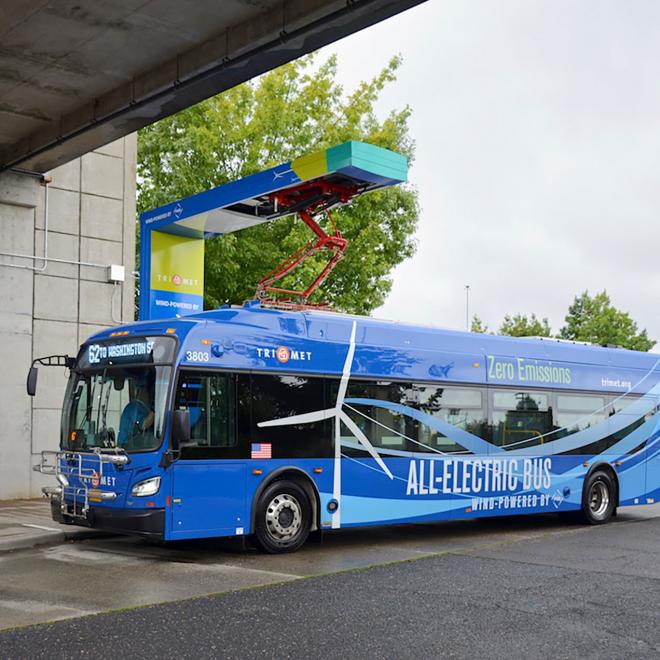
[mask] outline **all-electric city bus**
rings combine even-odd
[[[419,327],[331,313],[278,311],[250,303],[167,321],[138,322],[96,334],[82,346],[77,358],[63,361],[71,369],[62,412],[60,451],[44,454],[39,470],[55,475],[57,483],[46,488],[55,521],[168,540],[251,535],[265,552],[295,551],[315,531],[373,525],[548,512],[572,513],[593,524],[606,523],[620,506],[653,503],[660,493],[659,413],[660,355],[527,338],[518,339]],[[28,391],[35,391],[36,371],[28,377]]]

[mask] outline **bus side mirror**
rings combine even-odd
[[[172,414],[171,448],[176,451],[190,442],[191,433],[190,422],[190,414],[188,410],[174,410]]]
[[[38,369],[33,366],[29,370],[26,384],[27,394],[30,396],[34,396],[36,392]]]

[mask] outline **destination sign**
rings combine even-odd
[[[116,345],[109,345],[93,344],[88,347],[88,360],[90,364],[97,364],[105,360],[110,360],[120,358],[130,358],[151,356],[154,345],[154,341],[143,341],[128,344]]]
[[[99,366],[110,366],[120,364],[137,363],[141,364],[148,363],[164,363],[172,361],[175,347],[175,339],[168,337],[143,337],[130,340],[125,339],[121,341],[99,341],[84,347],[78,360],[78,368],[93,368]]]

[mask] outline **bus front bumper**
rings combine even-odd
[[[92,507],[83,515],[68,515],[62,509],[61,500],[51,496],[51,511],[53,520],[63,524],[70,524],[87,527],[120,534],[135,535],[163,541],[165,524],[165,508],[156,508],[132,510],[117,509],[104,507]]]

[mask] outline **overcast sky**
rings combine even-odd
[[[547,315],[554,330],[560,328],[568,306],[578,292],[607,290],[616,306],[627,311],[660,342],[658,255],[660,243],[660,1],[586,0],[430,0],[422,5],[324,49],[321,54],[338,53],[341,80],[350,91],[360,79],[374,75],[393,54],[401,53],[404,62],[396,82],[388,87],[378,108],[380,115],[409,103],[413,111],[410,127],[418,148],[409,180],[418,188],[422,207],[416,255],[395,270],[393,291],[375,316],[459,328],[465,327],[465,285],[470,284],[470,308],[495,330],[506,313]]]

